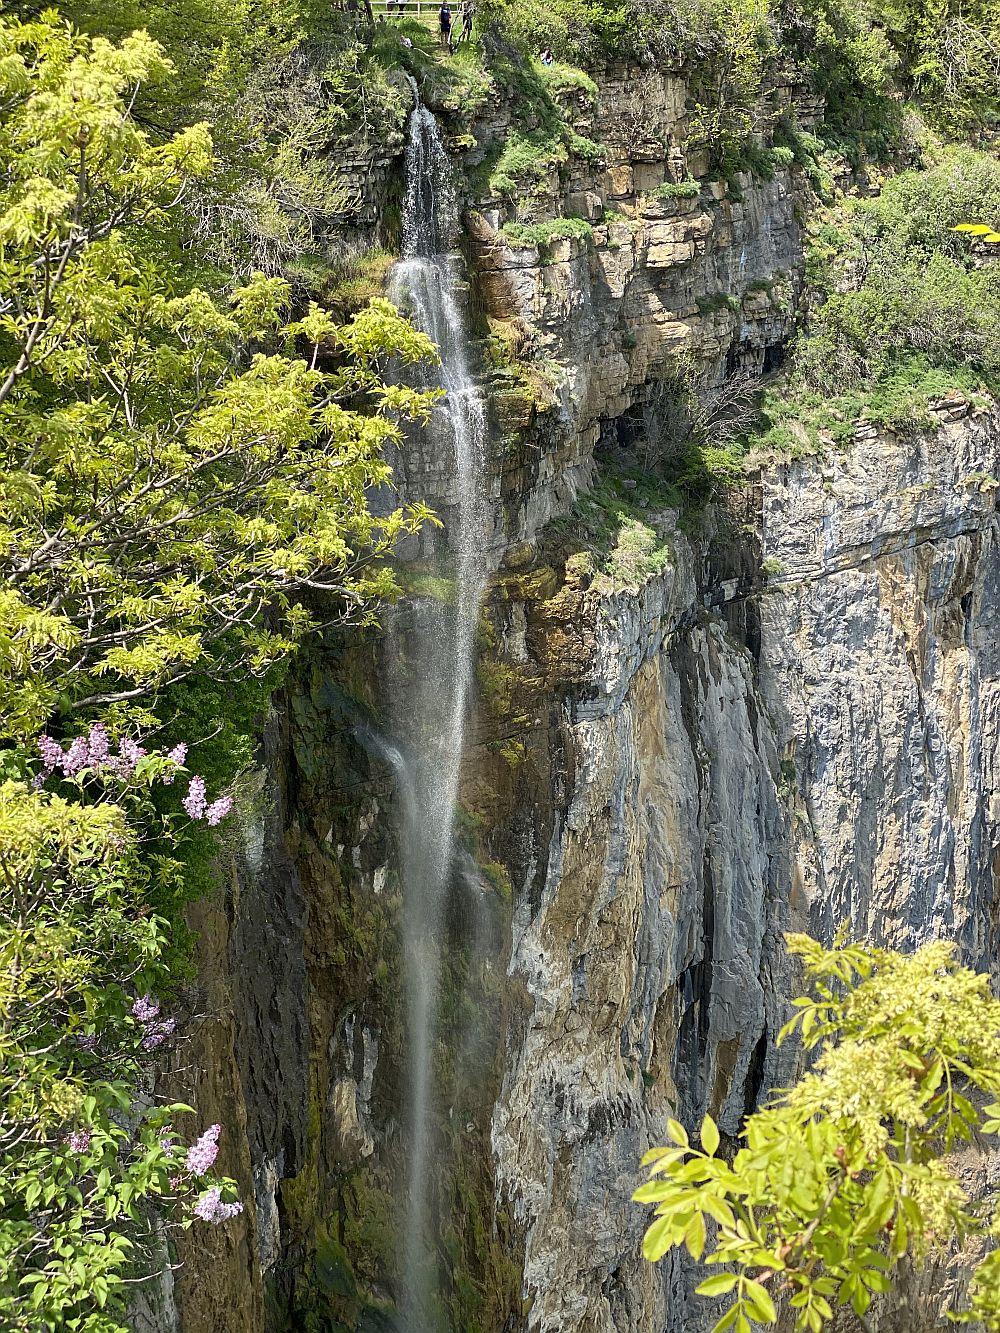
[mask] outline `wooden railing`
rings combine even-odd
[[[371,0],[373,12],[377,18],[383,16],[390,20],[401,17],[413,17],[424,23],[435,22],[440,5],[440,0]],[[452,6],[453,27],[458,17],[458,4]]]

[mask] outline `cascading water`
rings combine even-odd
[[[442,359],[432,382],[446,389],[420,445],[430,451],[429,470],[449,483],[442,508],[446,516],[448,596],[416,600],[405,643],[405,677],[397,688],[399,749],[390,757],[401,789],[401,854],[404,885],[404,951],[406,975],[408,1066],[408,1209],[404,1266],[407,1333],[424,1333],[432,1327],[435,1283],[431,1174],[435,1111],[433,1065],[445,908],[454,854],[454,824],[467,701],[472,674],[474,637],[486,573],[487,519],[483,482],[487,408],[470,370],[467,335],[457,298],[456,258],[447,253],[457,233],[457,209],[449,164],[434,115],[420,103],[414,83],[415,108],[410,118],[403,225],[403,257],[392,273],[390,295],[434,341]]]

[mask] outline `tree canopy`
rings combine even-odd
[[[129,1283],[147,1275],[163,1227],[229,1223],[242,1209],[234,1181],[212,1172],[226,1127],[190,1128],[191,1107],[158,1104],[149,1065],[176,1025],[163,997],[174,981],[164,963],[182,924],[157,908],[189,897],[190,849],[230,817],[235,800],[186,764],[191,733],[166,750],[139,735],[139,724],[157,726],[165,686],[175,713],[185,678],[228,680],[241,693],[320,621],[367,623],[395,586],[388,557],[396,539],[429,517],[422,505],[375,515],[367,497],[392,481],[383,451],[407,419],[424,419],[435,396],[385,380],[388,364],[436,357],[434,346],[383,299],[374,299],[343,325],[316,304],[294,303],[287,282],[257,273],[236,284],[201,252],[192,197],[214,171],[213,143],[206,124],[156,130],[147,115],[155,88],[174,73],[162,47],[142,30],[115,40],[77,33],[53,11],[25,21],[0,12],[0,1014],[0,1324],[11,1329],[122,1330]]]
[[[138,697],[195,667],[260,669],[289,647],[311,620],[294,597],[305,588],[337,596],[336,615],[360,620],[394,586],[383,557],[399,535],[425,521],[422,507],[375,518],[366,494],[390,478],[381,449],[399,434],[398,418],[426,413],[428,397],[380,379],[387,360],[433,357],[433,347],[385,301],[375,301],[343,328],[316,306],[289,322],[287,285],[260,276],[224,295],[190,283],[176,255],[185,231],[184,192],[211,167],[211,142],[205,125],[192,126],[154,145],[129,113],[131,90],[168,69],[160,48],[141,32],[119,44],[82,38],[52,19],[31,23],[0,19],[0,300],[0,462],[6,478],[0,505],[0,674],[9,692],[3,723],[8,734],[28,734],[64,698],[89,706]]]

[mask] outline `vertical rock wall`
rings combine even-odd
[[[766,587],[714,586],[696,547],[676,535],[672,566],[635,593],[582,592],[567,602],[564,588],[548,603],[504,606],[509,624],[545,625],[534,641],[542,655],[571,636],[552,631],[552,600],[587,642],[562,676],[559,723],[572,780],[552,792],[555,817],[514,915],[513,975],[534,1003],[525,1030],[512,1041],[503,1094],[494,1117],[494,1150],[527,1232],[525,1280],[532,1304],[530,1328],[699,1330],[706,1315],[688,1304],[686,1275],[642,1263],[643,1212],[628,1203],[644,1148],[662,1140],[669,1113],[695,1124],[706,1110],[732,1134],[762,1089],[782,1082],[783,1069],[771,1043],[794,982],[782,951],[780,930],[807,928],[828,939],[843,920],[857,936],[906,947],[933,936],[955,937],[968,961],[988,967],[995,956],[996,755],[998,736],[996,475],[1000,468],[1000,434],[995,413],[945,424],[927,439],[861,438],[841,458],[790,464],[764,473],[755,493],[762,550],[782,571]]]

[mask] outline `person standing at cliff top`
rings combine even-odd
[[[544,66],[551,66],[553,63],[553,56],[550,48],[546,46],[540,53],[539,57],[540,63]]]
[[[451,28],[452,24],[451,11],[447,0],[445,0],[439,11],[439,19],[441,43],[451,49]]]
[[[471,39],[473,24],[473,9],[472,0],[463,0],[461,8],[462,28],[458,43],[459,45]]]

